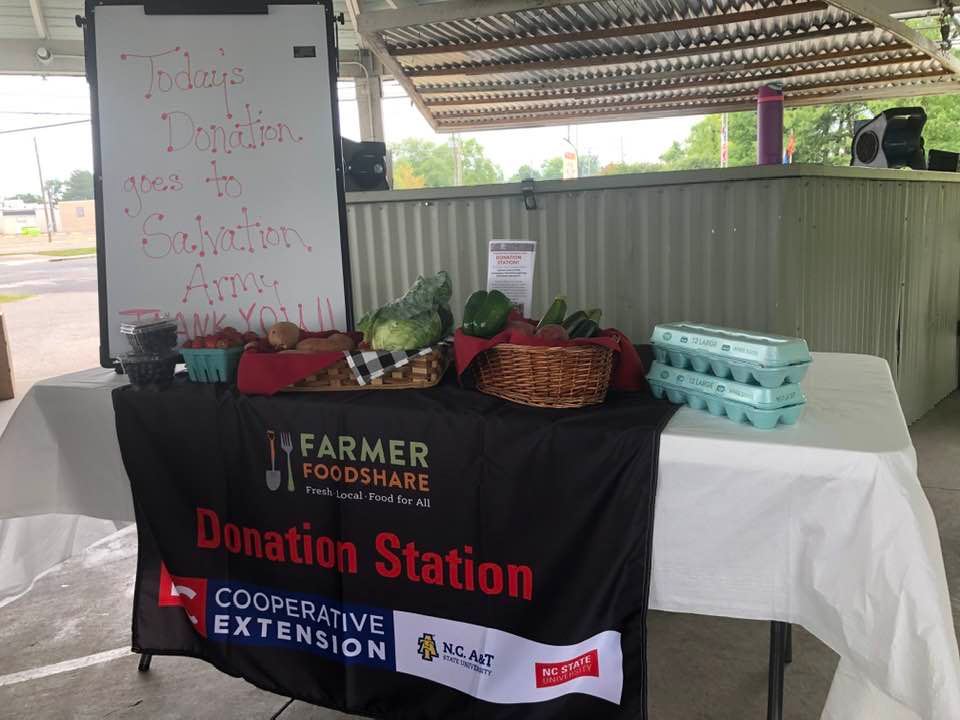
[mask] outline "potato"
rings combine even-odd
[[[299,340],[300,330],[298,326],[290,322],[283,321],[275,324],[268,331],[268,340],[271,346],[279,350],[291,349],[296,347]]]
[[[338,348],[331,342],[329,338],[307,338],[299,342],[296,347],[298,352],[315,353],[336,351]]]
[[[303,352],[310,352],[314,353],[325,352],[336,352],[352,350],[354,346],[353,339],[346,335],[337,333],[325,338],[308,338],[301,341],[297,344],[297,350]]]
[[[335,333],[328,338],[329,339],[335,341],[341,350],[346,351],[352,351],[356,348],[356,344],[352,337],[346,334],[340,333]]]

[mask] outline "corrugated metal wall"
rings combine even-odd
[[[842,178],[835,169],[819,174],[788,173],[783,176],[757,169],[753,173],[728,171],[627,177],[537,184],[537,210],[526,211],[517,185],[450,190],[379,193],[347,197],[355,307],[361,313],[399,295],[418,274],[447,269],[454,276],[454,312],[458,315],[469,292],[485,286],[487,242],[492,239],[538,240],[534,311],[542,311],[556,293],[566,293],[572,306],[604,308],[604,323],[621,329],[637,342],[646,341],[655,322],[689,319],[807,337],[812,349],[877,354],[891,362],[908,420],[915,419],[957,385],[956,323],[960,315],[960,182],[899,182],[886,173],[865,177],[862,170]]]

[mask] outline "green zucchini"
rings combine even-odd
[[[566,296],[558,295],[541,319],[537,327],[538,330],[546,325],[553,324],[561,324],[566,313]]]
[[[587,317],[578,321],[574,327],[568,333],[570,339],[585,338],[593,337],[600,330],[597,322]]]
[[[512,302],[499,290],[488,291],[478,291],[472,294],[465,305],[463,320],[463,332],[468,335],[489,338],[501,331],[505,326],[510,312],[513,306]]]
[[[580,321],[587,318],[587,314],[582,310],[578,310],[570,315],[563,321],[562,325],[568,332]]]

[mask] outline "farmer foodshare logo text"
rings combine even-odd
[[[284,486],[292,492],[301,486],[308,495],[335,495],[342,499],[365,499],[357,493],[362,490],[381,491],[398,491],[424,496],[430,493],[430,484],[427,443],[417,441],[375,437],[267,430],[266,434],[268,463],[267,474],[267,487],[274,491]],[[416,502],[418,507],[429,507],[429,500],[425,498]]]

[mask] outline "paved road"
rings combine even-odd
[[[16,294],[37,295],[51,293],[97,291],[96,258],[83,258],[54,261],[18,258],[0,258],[0,294]]]

